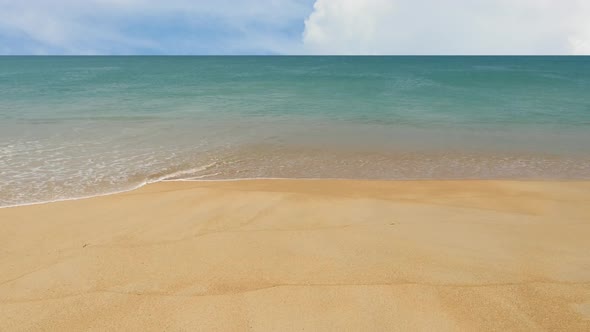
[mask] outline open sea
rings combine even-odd
[[[166,180],[207,180],[253,178],[451,179],[590,179],[590,57],[0,57],[0,207],[93,196],[132,189],[148,183]]]

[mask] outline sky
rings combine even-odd
[[[590,55],[590,0],[164,0],[0,0],[0,54],[67,54],[99,54],[103,55],[134,54],[223,55],[248,54],[300,54],[403,55],[474,54],[541,55],[545,54]]]

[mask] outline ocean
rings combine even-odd
[[[209,180],[263,178],[444,179],[590,179],[590,57],[336,57],[247,56],[241,57],[0,57],[0,207],[93,196],[128,190],[153,182],[169,180]]]

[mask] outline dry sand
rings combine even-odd
[[[444,181],[398,181],[258,180],[227,182],[173,182],[153,184],[132,192],[75,201],[0,209],[0,330],[142,330],[215,330],[224,331],[257,330],[280,331],[299,330],[376,331],[407,330],[519,330],[590,331],[590,182]]]

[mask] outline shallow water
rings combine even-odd
[[[171,179],[214,179],[268,177],[409,179],[513,178],[518,179],[590,179],[590,57],[0,57],[0,206],[82,197],[130,189],[149,182]]]

